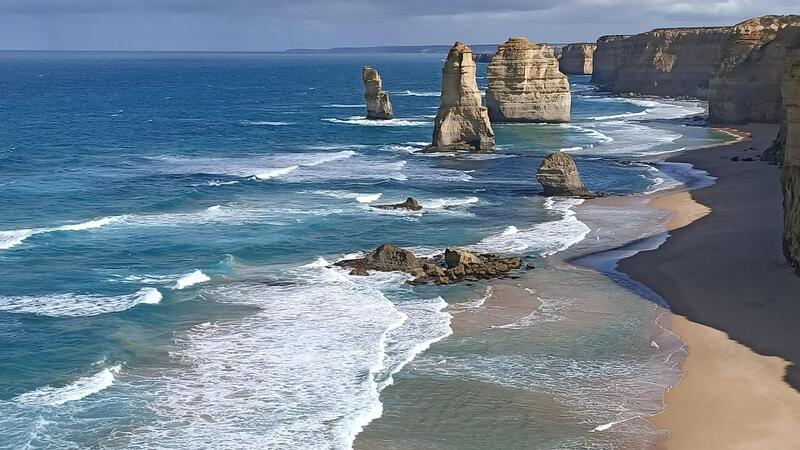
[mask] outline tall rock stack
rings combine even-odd
[[[567,76],[559,71],[559,64],[551,46],[533,44],[525,38],[515,37],[500,45],[496,54],[489,65],[487,73],[488,80],[487,105],[491,122],[568,122],[570,117],[571,98]]]
[[[781,94],[781,83],[784,74],[794,61],[800,59],[800,16],[766,16],[750,19],[736,25],[725,49],[718,67],[710,80],[709,117],[712,122],[725,124],[755,122],[777,123],[783,120],[783,104]]]
[[[382,80],[378,72],[369,66],[364,66],[362,72],[362,76],[365,88],[365,98],[367,110],[367,119],[387,120],[394,118],[393,110],[388,93],[382,90]]]
[[[476,67],[471,49],[459,41],[449,51],[443,70],[440,104],[435,121],[432,143],[425,151],[457,151],[488,152],[494,149],[494,133],[491,126],[486,108],[482,106],[481,96],[476,79]]]
[[[563,47],[559,61],[560,71],[565,74],[572,75],[591,75],[593,72],[593,65],[594,53],[597,47],[597,43],[574,43]]]
[[[731,27],[699,27],[697,28],[684,28],[656,29],[648,32],[630,36],[608,36],[600,38],[594,56],[594,71],[592,81],[603,89],[617,93],[635,93],[662,96],[689,96],[704,99],[709,97],[709,78],[718,64],[731,32]]]
[[[784,197],[784,254],[800,276],[800,62],[797,62],[787,73],[784,79],[783,88],[784,103],[786,110],[786,139],[783,170],[781,180]]]

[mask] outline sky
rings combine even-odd
[[[526,36],[533,41],[557,43],[592,41],[605,34],[632,34],[658,27],[729,25],[757,15],[800,13],[800,0],[398,0],[0,0],[0,50],[100,50],[277,51],[293,48],[326,48],[344,46],[416,45],[449,44],[459,39],[469,44],[490,44],[503,42],[510,36]]]

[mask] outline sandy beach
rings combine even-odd
[[[618,269],[650,288],[667,301],[673,310],[672,329],[688,346],[688,355],[683,365],[685,378],[665,394],[665,412],[651,418],[654,424],[670,431],[667,449],[791,449],[800,448],[797,431],[800,426],[800,398],[797,368],[800,332],[792,322],[800,311],[797,296],[800,291],[800,281],[783,261],[780,244],[782,223],[777,167],[760,162],[731,161],[734,156],[755,158],[774,139],[776,127],[768,125],[751,125],[743,127],[753,138],[724,146],[693,151],[674,157],[670,161],[690,163],[719,179],[713,186],[699,190],[665,192],[653,197],[648,206],[673,212],[667,226],[671,237],[656,250],[641,252],[620,262]]]

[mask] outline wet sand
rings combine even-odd
[[[670,238],[656,250],[644,251],[619,262],[619,270],[647,286],[667,301],[673,310],[672,327],[688,346],[688,355],[684,363],[685,379],[665,394],[666,410],[651,419],[654,424],[670,431],[667,449],[760,449],[765,448],[800,449],[800,393],[784,381],[784,376],[796,389],[800,384],[797,364],[800,359],[800,327],[796,326],[800,313],[800,277],[796,277],[784,261],[781,252],[782,214],[777,167],[760,162],[730,161],[733,156],[755,158],[774,138],[777,127],[770,125],[750,125],[743,128],[752,134],[752,140],[685,153],[669,160],[677,162],[688,162],[718,178],[713,186],[689,192],[668,192],[655,196],[649,206],[674,212],[669,222]]]

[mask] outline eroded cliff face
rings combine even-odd
[[[630,36],[607,36],[599,39],[594,56],[594,71],[592,81],[602,89],[617,93],[633,93],[662,96],[687,96],[705,99],[709,98],[709,80],[720,59],[731,32],[731,27],[708,27],[706,28],[688,28],[656,29],[648,32]]]
[[[786,123],[787,127],[784,159],[781,180],[784,197],[784,254],[800,276],[800,61],[789,69],[784,79],[782,91],[786,110]]]
[[[377,71],[368,66],[364,66],[362,72],[362,76],[365,89],[365,99],[367,110],[367,119],[376,119],[385,120],[394,118],[393,110],[388,93],[382,90],[382,79]]]
[[[773,123],[782,121],[784,114],[781,87],[782,78],[788,67],[800,58],[800,16],[764,16],[747,20],[735,26],[727,44],[718,67],[710,80],[709,119],[714,123],[731,124],[753,122],[764,122]]]
[[[496,54],[488,67],[487,74],[488,81],[487,104],[490,120],[494,122],[569,122],[570,116],[571,98],[568,79],[559,69],[558,61],[554,55],[552,46],[533,44],[525,38],[515,37],[500,45]]]
[[[617,68],[620,57],[622,46],[619,42],[629,37],[624,35],[610,35],[608,36],[603,36],[598,39],[593,57],[593,64],[592,83],[597,85],[604,90],[610,90],[617,85],[618,73]]]
[[[435,121],[432,143],[425,151],[448,151],[455,150],[462,151],[485,152],[492,151],[494,144],[494,134],[489,119],[487,109],[482,106],[481,96],[476,79],[476,67],[471,49],[460,42],[456,42],[449,52],[443,68],[442,85],[440,104]]]
[[[597,47],[597,43],[575,43],[567,45],[563,48],[559,60],[560,71],[565,74],[588,75],[593,73],[593,66],[594,52]]]

